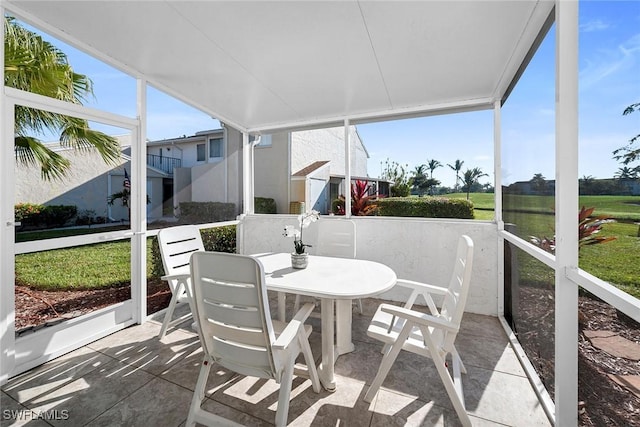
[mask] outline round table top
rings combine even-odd
[[[366,260],[309,255],[308,266],[304,269],[292,269],[291,264],[291,253],[267,253],[252,255],[263,264],[267,286],[269,290],[279,291],[323,298],[346,299],[355,299],[373,296],[388,290],[395,285],[397,278],[395,273],[392,269],[381,263]]]

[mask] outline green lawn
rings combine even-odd
[[[598,215],[607,215],[617,219],[619,221],[640,221],[640,196],[579,196],[579,206],[592,207],[596,208],[595,213]],[[553,196],[525,195],[506,195],[503,200],[503,206],[508,210],[523,210],[553,214],[555,200]],[[476,211],[488,210],[493,211],[495,207],[494,202],[494,194],[490,193],[470,193],[470,199],[474,205]],[[453,193],[443,196],[453,198],[462,198],[466,199],[466,193]],[[477,214],[475,219],[487,219],[485,218],[479,218]]]
[[[33,287],[42,290],[74,290],[115,287],[130,284],[130,240],[102,243],[91,245],[18,255],[15,257],[16,267],[16,283]],[[151,275],[151,265],[150,261],[151,251],[150,239],[147,239],[147,273]]]

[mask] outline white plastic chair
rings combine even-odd
[[[189,261],[192,253],[196,251],[204,251],[200,230],[196,226],[184,225],[159,230],[157,237],[165,273],[162,279],[167,281],[172,293],[172,297],[166,312],[159,335],[160,340],[164,337],[168,329],[182,322],[191,317],[191,312],[173,320],[173,314],[178,302],[188,302],[192,311]]]
[[[314,392],[319,393],[320,383],[308,339],[312,327],[303,323],[313,309],[313,304],[307,304],[286,324],[270,318],[268,300],[262,264],[256,259],[249,256],[214,252],[195,252],[191,259],[194,310],[199,326],[200,339],[204,352],[204,358],[192,401],[186,426],[194,426],[196,422],[209,425],[217,425],[225,420],[201,408],[210,369],[214,362],[228,369],[243,375],[272,379],[280,384],[280,389],[276,417],[276,426],[286,426],[295,359],[302,352],[307,366],[306,374],[310,377]]]
[[[373,317],[367,332],[368,335],[385,343],[383,350],[384,355],[377,374],[363,400],[370,403],[378,391],[400,351],[404,350],[432,358],[449,397],[463,425],[472,426],[465,408],[461,376],[466,370],[454,345],[464,311],[470,283],[473,253],[473,240],[464,234],[459,240],[455,264],[448,288],[439,287],[407,280],[398,280],[396,284],[412,289],[411,294],[403,308],[388,304],[381,304]],[[419,295],[424,296],[431,314],[425,314],[411,309]],[[444,297],[441,309],[437,308],[430,294],[440,295]],[[451,353],[453,374],[452,379],[446,364],[446,356]]]
[[[315,254],[317,255],[344,258],[356,258],[356,226],[354,222],[350,220],[329,220],[325,219],[318,221],[318,236]],[[294,306],[294,311],[297,311],[300,303],[301,295],[296,295]],[[363,314],[362,302],[358,298],[357,303],[360,314]]]

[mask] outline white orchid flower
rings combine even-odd
[[[283,235],[286,237],[291,237],[298,238],[300,235],[300,231],[293,226],[289,225],[290,226],[285,226]]]
[[[293,225],[285,226],[283,235],[286,237],[294,237],[294,244],[295,250],[297,254],[301,254],[305,252],[305,247],[310,247],[312,245],[304,244],[302,240],[302,231],[306,228],[312,223],[319,219],[319,212],[314,210],[313,210],[305,214],[298,215],[297,219],[300,225],[300,229],[296,229]]]

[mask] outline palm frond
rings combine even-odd
[[[107,164],[115,165],[120,158],[121,154],[121,148],[117,139],[98,131],[91,129],[87,121],[77,118],[67,117],[66,121],[66,125],[63,129],[60,138],[60,142],[62,146],[74,148],[83,151],[95,148]]]
[[[29,166],[41,166],[41,178],[48,181],[54,179],[59,180],[63,179],[70,164],[69,160],[48,148],[41,141],[36,138],[28,136],[17,136],[15,139],[15,153],[18,163]]]

